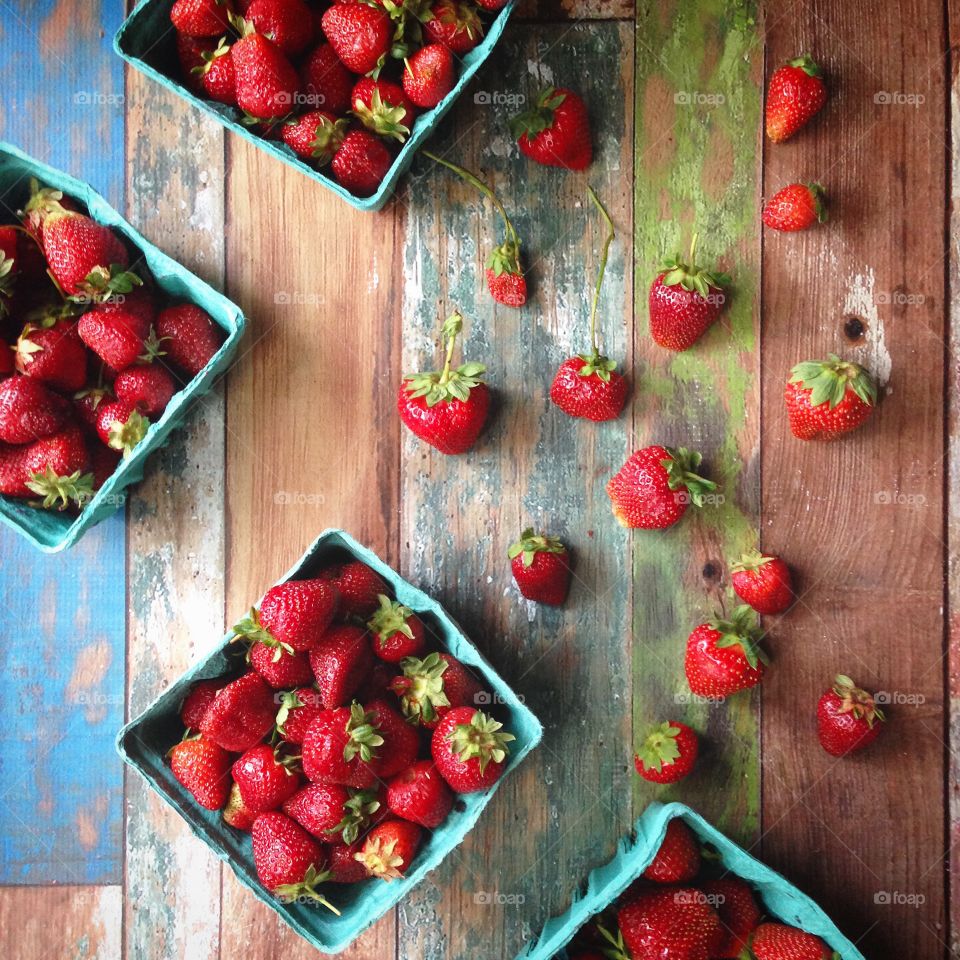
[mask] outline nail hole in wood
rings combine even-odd
[[[715,582],[719,580],[721,575],[721,568],[718,562],[710,560],[705,563],[702,572],[704,580],[711,582]]]
[[[866,322],[861,318],[854,316],[850,316],[844,319],[844,332],[846,337],[852,342],[856,342],[862,340],[866,332]]]

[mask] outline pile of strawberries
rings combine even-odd
[[[283,900],[313,900],[336,910],[318,889],[322,883],[357,883],[374,877],[389,881],[406,873],[427,831],[441,826],[459,795],[486,790],[501,777],[513,736],[476,705],[493,699],[470,669],[447,653],[429,649],[429,627],[414,611],[390,598],[388,584],[366,564],[353,560],[323,568],[316,577],[276,585],[234,630],[236,642],[245,646],[248,670],[238,677],[198,681],[184,700],[180,715],[187,734],[169,751],[172,773],[204,809],[219,810],[230,827],[251,833],[255,868],[264,887]]]
[[[481,14],[497,13],[507,0],[372,0],[368,2],[309,3],[304,0],[177,0],[169,14],[177,33],[177,48],[184,80],[193,93],[239,110],[243,122],[263,137],[282,141],[300,158],[321,168],[329,164],[334,179],[357,197],[374,194],[390,168],[398,146],[406,140],[420,111],[435,107],[453,90],[458,78],[458,61],[481,41],[485,27]]]
[[[130,253],[118,233],[88,217],[73,200],[32,180],[31,194],[16,224],[0,225],[0,494],[27,499],[46,509],[81,509],[145,435],[151,422],[160,417],[175,393],[202,370],[224,342],[223,332],[204,311],[191,304],[164,304],[140,266],[130,267]]]

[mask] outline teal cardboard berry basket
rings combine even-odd
[[[568,960],[566,947],[583,926],[617,900],[651,863],[664,838],[669,820],[681,818],[704,843],[714,847],[725,869],[750,884],[757,892],[766,916],[819,936],[844,960],[864,960],[863,956],[850,940],[844,936],[821,908],[780,874],[756,859],[728,838],[692,809],[681,803],[652,803],[636,821],[633,835],[622,838],[613,859],[590,873],[585,890],[578,892],[567,911],[546,923],[538,939],[529,944],[515,960]]]
[[[383,181],[375,193],[368,197],[357,197],[341,186],[330,176],[304,162],[286,144],[265,139],[244,126],[238,109],[200,98],[181,83],[175,33],[168,16],[175,0],[141,0],[114,37],[114,50],[132,66],[217,120],[234,133],[250,141],[275,158],[293,167],[334,192],[352,206],[363,211],[379,211],[394,193],[398,180],[411,164],[419,147],[428,139],[490,55],[518,1],[512,0],[487,23],[484,38],[474,49],[462,57],[455,57],[459,73],[455,87],[436,107],[422,112],[415,121],[410,135],[401,148]]]
[[[228,633],[219,649],[177,681],[119,733],[116,746],[122,758],[146,778],[153,789],[185,819],[194,833],[233,869],[239,879],[256,897],[276,910],[282,919],[317,949],[327,953],[341,952],[362,932],[395,905],[451,852],[473,827],[497,787],[539,743],[543,730],[538,720],[484,658],[440,604],[402,578],[373,553],[341,530],[326,530],[281,581],[308,578],[329,564],[351,558],[366,562],[386,580],[400,602],[410,607],[423,619],[438,646],[467,665],[482,679],[495,704],[494,713],[516,737],[502,778],[486,792],[461,796],[445,823],[427,836],[406,877],[390,882],[374,879],[355,885],[326,885],[323,893],[342,912],[339,917],[317,904],[280,903],[261,886],[256,877],[249,836],[224,824],[220,812],[203,810],[174,778],[164,756],[184,732],[179,717],[180,704],[194,682],[238,672],[238,656],[229,643],[233,633]]]
[[[11,222],[17,204],[26,202],[31,177],[80,202],[95,221],[109,226],[122,235],[132,251],[132,264],[145,263],[159,290],[172,301],[191,302],[204,309],[226,334],[225,342],[203,370],[175,395],[161,417],[151,425],[146,435],[79,513],[50,511],[31,507],[27,501],[0,495],[0,521],[14,529],[42,551],[52,553],[71,547],[89,529],[114,513],[125,504],[127,487],[142,479],[147,458],[166,443],[172,430],[180,426],[195,403],[209,391],[228,368],[245,329],[245,318],[238,307],[195,275],[163,253],[138,232],[101,196],[88,185],[29,156],[10,144],[0,142],[0,216],[1,222]]]

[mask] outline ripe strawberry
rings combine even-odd
[[[14,349],[16,369],[23,374],[45,382],[55,389],[70,392],[80,390],[87,381],[87,355],[77,331],[77,324],[72,320],[50,318],[49,322],[39,327],[29,323],[24,326]]]
[[[453,708],[444,714],[433,733],[431,744],[431,751],[437,769],[452,789],[458,793],[469,793],[484,790],[492,786],[501,776],[509,750],[507,743],[516,739],[513,735],[502,731],[502,724],[472,706]]]
[[[736,608],[730,620],[716,618],[696,627],[688,639],[685,661],[685,672],[691,690],[696,696],[722,698],[759,684],[762,679],[767,658],[758,645],[764,634],[756,624],[755,615],[749,606],[744,605]]]
[[[430,18],[423,23],[423,30],[430,39],[447,47],[452,53],[462,56],[476,47],[483,35],[483,26],[475,7],[470,3],[459,0],[436,0],[430,8]]]
[[[272,690],[255,671],[250,671],[222,688],[211,703],[201,721],[200,729],[205,738],[211,740],[230,752],[244,752],[260,742],[273,727],[276,708]]]
[[[698,507],[703,505],[708,494],[716,489],[716,485],[695,473],[701,462],[701,454],[682,448],[670,448],[654,445],[634,452],[607,485],[607,492],[612,502],[613,513],[620,524],[626,527],[648,529],[662,529],[672,526],[682,518],[691,502]]]
[[[371,826],[382,820],[387,814],[386,806],[381,797],[382,790],[356,790],[337,785],[312,783],[302,788],[283,803],[283,812],[295,820],[315,837],[326,842],[342,842],[347,845],[353,844]]]
[[[244,803],[237,784],[233,783],[225,806],[222,813],[224,821],[236,829],[248,832],[257,816],[248,809]]]
[[[254,120],[275,121],[289,114],[294,107],[299,88],[299,77],[291,63],[271,40],[261,34],[253,33],[244,36],[235,42],[232,48],[232,57],[235,71],[237,100],[238,107]]]
[[[699,844],[691,829],[681,820],[676,818],[669,821],[663,841],[653,859],[642,874],[644,879],[663,884],[681,884],[691,882],[699,873],[701,861]]]
[[[224,37],[213,49],[200,51],[200,63],[192,68],[192,73],[199,78],[201,88],[206,96],[218,102],[233,106],[237,105],[236,71],[231,48]]]
[[[592,145],[589,119],[586,105],[577,93],[565,88],[555,88],[551,86],[543,90],[538,96],[534,106],[515,117],[510,124],[510,130],[523,154],[541,164],[575,170],[587,169],[592,160]]]
[[[356,616],[366,618],[376,610],[379,605],[379,595],[388,593],[389,588],[385,580],[367,565],[359,561],[351,561],[346,563],[327,568],[318,574],[319,578],[330,582],[338,589],[341,598],[340,609],[341,616]]]
[[[768,85],[766,111],[766,135],[775,142],[781,142],[789,138],[807,123],[825,105],[827,94],[820,68],[809,56],[805,55],[792,60],[774,72]]]
[[[77,326],[79,335],[86,345],[114,371],[122,371],[142,357],[158,353],[156,338],[151,339],[151,328],[155,315],[155,306],[150,295],[143,291],[137,291],[131,294],[115,297],[95,306],[80,317]]]
[[[195,38],[179,32],[176,35],[176,47],[181,77],[188,90],[199,97],[203,97],[208,95],[203,79],[202,71],[206,64],[205,55],[210,53],[219,46],[214,38]]]
[[[509,547],[508,554],[514,579],[521,594],[529,600],[550,605],[563,605],[569,591],[571,577],[570,558],[567,549],[558,538],[544,534],[536,535],[533,528],[526,528],[518,540]]]
[[[314,30],[311,11],[302,0],[252,0],[243,15],[243,19],[254,27],[256,32],[269,37],[284,55],[292,59],[298,58],[312,43]]]
[[[756,928],[750,941],[751,956],[756,960],[838,960],[838,955],[818,937],[793,927],[775,922],[765,922]]]
[[[98,407],[103,403],[115,399],[108,389],[101,387],[96,387],[78,391],[73,398],[73,408],[82,423],[92,431],[96,431],[96,420]]]
[[[184,699],[180,709],[180,718],[186,729],[199,729],[203,716],[218,692],[224,685],[220,679],[209,679],[199,681],[193,685]]]
[[[280,706],[276,718],[276,728],[279,735],[288,743],[301,744],[310,724],[324,709],[319,692],[313,686],[303,686],[295,690],[283,692],[279,698]]]
[[[359,129],[348,132],[331,163],[331,169],[338,183],[357,196],[367,196],[376,192],[390,168],[392,161],[392,157],[388,149],[380,139],[368,131]]]
[[[0,382],[0,441],[11,444],[26,444],[53,434],[63,427],[69,409],[67,403],[40,381],[25,376],[15,376]]]
[[[179,783],[189,791],[200,805],[206,809],[218,810],[226,803],[230,787],[230,758],[228,753],[215,743],[203,737],[190,737],[176,744],[169,752],[172,773]]]
[[[406,721],[402,715],[384,700],[374,700],[367,705],[366,711],[385,742],[381,756],[373,763],[379,780],[388,780],[413,763],[417,758],[420,748],[420,738],[416,728]]]
[[[410,101],[417,106],[425,108],[435,107],[451,92],[456,83],[456,72],[452,54],[449,48],[440,43],[431,43],[422,47],[406,60],[402,76],[402,85]]]
[[[665,260],[661,272],[652,283],[649,294],[650,333],[653,339],[659,346],[676,351],[686,351],[705,333],[718,317],[726,301],[723,289],[731,281],[726,274],[706,270],[696,266],[695,257],[698,235],[693,234],[688,262],[683,261],[679,253]]]
[[[4,342],[0,341],[0,379],[5,379],[15,372],[14,360],[12,351],[5,349],[8,345]]]
[[[829,754],[839,757],[866,747],[876,739],[882,728],[881,724],[886,719],[881,709],[877,707],[873,695],[857,687],[849,677],[837,674],[833,686],[820,697],[817,709],[818,735],[821,745]]]
[[[71,505],[81,507],[93,496],[93,477],[89,472],[89,456],[83,432],[77,427],[68,425],[61,432],[36,440],[31,445],[0,448],[0,493],[21,498],[40,497],[43,508],[65,509]]]
[[[124,458],[128,458],[132,453],[134,448],[145,436],[150,425],[149,421],[142,415],[132,403],[124,400],[118,400],[103,404],[98,408],[96,430],[101,439],[109,448],[122,452]]]
[[[638,774],[647,781],[661,784],[674,783],[684,778],[693,770],[698,754],[699,747],[697,735],[689,726],[677,721],[669,721],[654,727],[648,735],[634,758],[634,763]]]
[[[300,73],[301,89],[304,100],[310,107],[327,111],[335,115],[341,115],[349,109],[351,95],[354,84],[354,77],[340,60],[330,43],[323,42],[308,55],[301,67]]]
[[[435,728],[440,718],[452,708],[472,706],[478,703],[483,689],[481,684],[466,666],[448,654],[432,652],[422,659],[411,657],[400,663],[404,674],[391,682],[391,689],[401,700],[402,711],[409,721],[430,729]]]
[[[210,38],[218,36],[229,30],[228,16],[231,8],[224,0],[176,0],[170,12],[170,20],[179,33],[196,38]]]
[[[355,859],[363,865],[369,877],[376,877],[388,881],[402,877],[415,856],[423,833],[420,827],[406,820],[389,820],[374,828],[368,835],[360,851],[355,854]]]
[[[451,370],[451,360],[456,339],[462,329],[462,316],[455,312],[443,323],[442,334],[446,342],[445,364],[442,370],[404,376],[398,396],[398,408],[402,422],[417,436],[444,454],[454,455],[466,452],[473,446],[486,420],[490,402],[490,391],[480,378],[486,369],[483,364],[471,362]]]
[[[481,8],[490,12],[497,12],[506,6],[507,0],[476,0],[478,6]]]
[[[301,749],[303,768],[306,775],[312,782],[367,788],[373,786],[377,778],[375,762],[385,741],[374,724],[374,715],[366,711],[362,705],[355,702],[350,706],[324,710],[307,729]]]
[[[336,612],[339,599],[336,589],[329,584],[318,579],[288,581],[274,586],[266,592],[259,608],[252,608],[248,616],[234,627],[234,632],[239,636],[271,646],[286,645],[291,651],[300,652],[312,648],[323,635]]]
[[[872,414],[877,402],[877,388],[870,374],[856,363],[842,360],[835,354],[830,354],[828,360],[801,362],[794,367],[785,389],[785,398],[791,430],[795,437],[804,440],[832,440],[860,426]]]
[[[391,702],[392,685],[398,678],[398,671],[395,666],[376,658],[373,666],[368,672],[357,692],[356,698],[361,702],[365,703],[374,700],[387,700]]]
[[[366,868],[357,859],[357,854],[361,852],[363,844],[359,842],[351,845],[333,843],[328,848],[328,857],[329,883],[353,884],[365,881],[369,878]]]
[[[43,230],[43,222],[50,213],[80,212],[77,203],[69,197],[64,196],[62,191],[43,186],[34,178],[30,179],[30,196],[22,215],[21,224],[28,234],[42,246]],[[7,256],[12,256],[15,249],[23,259],[24,251],[22,244],[12,249],[7,249]],[[39,277],[45,271],[40,271]]]
[[[390,49],[394,31],[390,16],[382,7],[364,4],[335,3],[325,11],[322,17],[323,32],[342,63],[355,74],[369,74],[383,66]]]
[[[701,889],[710,904],[717,910],[725,935],[720,947],[714,953],[715,960],[736,960],[744,956],[747,943],[751,934],[760,922],[761,914],[751,889],[745,882],[732,876],[707,881],[701,885]]]
[[[134,406],[141,413],[149,419],[158,419],[162,414],[178,389],[178,385],[168,369],[157,363],[132,365],[119,373],[114,382],[114,390],[117,398]]]
[[[95,444],[89,449],[90,459],[90,469],[93,476],[93,490],[98,491],[112,475],[122,461],[122,457],[120,453],[100,444]]]
[[[391,812],[397,816],[431,829],[435,828],[444,821],[452,808],[454,796],[430,760],[420,760],[400,772],[387,786],[387,804]]]
[[[328,629],[310,651],[310,663],[320,694],[321,702],[325,708],[331,709],[348,704],[374,663],[370,643],[366,630],[352,625],[334,625]]]
[[[364,126],[380,136],[392,137],[402,143],[410,133],[417,110],[410,101],[401,86],[391,82],[364,77],[358,80],[351,93],[351,110]]]
[[[280,644],[271,646],[258,641],[250,645],[247,655],[248,662],[273,689],[286,689],[312,683],[314,678],[308,652],[292,652]]]
[[[346,133],[347,120],[339,120],[331,113],[321,110],[315,110],[289,121],[281,126],[280,131],[281,138],[300,157],[322,166],[330,162],[341,146]]]
[[[791,232],[802,230],[817,222],[824,222],[827,218],[823,189],[819,183],[796,183],[788,186],[777,192],[765,206],[762,215],[763,222],[769,227],[778,231]]]
[[[257,814],[278,808],[298,790],[301,782],[299,774],[292,768],[295,761],[278,753],[277,749],[267,744],[259,744],[246,751],[232,764],[232,775],[245,805],[249,810]]]
[[[794,599],[791,574],[788,567],[780,558],[757,551],[752,551],[743,555],[739,561],[731,565],[731,583],[738,597],[759,613],[765,615],[773,615],[781,613],[789,607]]]
[[[421,620],[411,609],[382,594],[379,597],[379,608],[368,621],[368,627],[374,635],[373,650],[381,659],[391,663],[398,663],[405,658],[418,656],[426,647],[425,629]]]
[[[722,941],[724,933],[717,914],[700,891],[689,887],[676,887],[643,893],[618,910],[618,925],[630,957],[634,960],[653,960],[658,957],[673,960],[711,960]]]

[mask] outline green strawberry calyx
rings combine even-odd
[[[94,474],[77,471],[66,476],[61,476],[56,473],[51,465],[47,464],[43,472],[34,472],[25,484],[32,492],[43,498],[39,503],[42,508],[63,510],[72,505],[81,508],[94,497]]]
[[[475,759],[479,762],[479,771],[481,776],[491,760],[496,763],[502,763],[509,753],[508,742],[515,740],[514,735],[502,731],[502,724],[477,709],[469,723],[456,724],[446,737],[452,753],[465,763]]]
[[[386,595],[378,594],[379,608],[371,617],[367,625],[371,631],[377,635],[378,640],[382,643],[395,633],[400,633],[410,639],[414,639],[414,633],[408,621],[414,614],[410,608],[392,600]]]
[[[167,337],[158,338],[155,329],[151,326],[147,339],[144,342],[144,353],[138,357],[138,361],[147,364],[151,363],[156,359],[166,355],[166,351],[162,349],[163,341],[171,339]]]
[[[381,804],[375,791],[369,790],[353,790],[350,798],[343,805],[344,815],[340,822],[325,832],[332,834],[341,834],[343,842],[348,845],[352,844],[358,839],[360,832],[370,824],[372,816],[380,810]]]
[[[82,285],[83,291],[68,298],[75,302],[101,302],[116,294],[126,294],[132,292],[134,288],[143,285],[143,280],[134,272],[125,268],[119,264],[111,264],[109,268],[102,266],[97,266],[87,274]]]
[[[813,408],[828,402],[831,410],[843,401],[849,389],[862,401],[869,406],[875,406],[877,402],[877,387],[871,375],[861,366],[851,361],[843,360],[835,354],[830,354],[826,361],[805,361],[797,364],[791,369],[790,383],[799,383],[803,389],[810,391],[810,403]]]
[[[384,101],[378,87],[374,87],[369,106],[359,99],[354,99],[352,112],[366,127],[378,135],[392,137],[402,144],[410,134],[410,128],[401,122],[407,113],[406,107],[401,104],[395,105],[388,101]],[[340,120],[338,124],[346,125],[346,121]]]
[[[278,899],[287,902],[295,902],[305,898],[313,901],[324,906],[339,917],[341,912],[323,896],[316,888],[318,884],[328,881],[332,874],[328,871],[318,871],[315,865],[311,864],[307,869],[302,881],[296,883],[282,884],[274,888],[273,892]]]
[[[108,444],[113,450],[122,451],[123,459],[128,459],[132,454],[133,450],[145,436],[150,426],[149,421],[136,410],[132,410],[124,423],[116,419],[110,424],[108,432]]]
[[[206,75],[218,59],[229,54],[231,47],[226,41],[226,35],[218,41],[217,47],[213,50],[205,50],[201,52],[202,63],[190,69],[192,73],[201,76]]]
[[[759,645],[765,634],[757,623],[755,613],[749,605],[744,604],[737,607],[729,619],[715,617],[706,623],[709,628],[721,634],[714,644],[718,648],[740,647],[744,657],[751,668],[756,669],[759,663],[768,664],[770,660]]]
[[[400,663],[404,676],[396,677],[391,684],[391,690],[400,697],[402,713],[411,722],[433,722],[438,716],[437,707],[450,707],[450,702],[445,692],[443,674],[448,666],[447,662],[441,659],[438,653],[434,652],[424,658],[406,657]]]
[[[650,732],[637,752],[638,757],[645,768],[655,770],[659,774],[662,770],[663,765],[671,765],[680,758],[681,754],[676,738],[680,735],[681,729],[667,721],[655,727]]]
[[[402,869],[405,865],[403,857],[395,851],[398,844],[398,838],[386,840],[381,837],[368,838],[361,851],[354,854],[354,859],[363,864],[370,876],[377,877],[386,881],[402,878]]]
[[[694,292],[704,299],[709,298],[711,290],[721,290],[730,284],[730,277],[726,274],[707,270],[697,266],[695,258],[698,241],[698,233],[694,233],[691,242],[688,261],[684,261],[679,252],[663,261],[661,268],[664,274],[662,282],[666,287],[679,285],[688,292]]]
[[[284,652],[291,654],[295,653],[292,646],[279,640],[261,624],[259,613],[256,607],[251,607],[247,616],[233,627],[234,636],[230,642],[245,641],[251,649],[258,642],[268,647],[275,648],[273,659],[274,662],[278,661]]]
[[[508,240],[492,250],[485,264],[486,268],[492,270],[495,276],[500,276],[504,273],[522,276],[523,271],[520,261],[519,243]]]
[[[345,761],[349,762],[359,755],[361,762],[369,763],[377,757],[376,749],[384,744],[384,738],[380,735],[379,728],[373,723],[373,715],[365,711],[361,704],[353,702],[350,708],[350,716],[345,729],[349,739],[343,749],[343,756]]]
[[[529,567],[533,564],[536,554],[541,552],[557,554],[564,554],[568,551],[560,539],[549,535],[537,535],[533,528],[527,528],[521,533],[520,538],[508,548],[508,558],[512,560],[522,555],[524,567]]]
[[[525,135],[529,139],[552,127],[555,119],[555,111],[562,105],[566,98],[566,93],[558,92],[554,86],[549,86],[540,92],[534,104],[528,109],[513,117],[509,122],[509,129],[514,139],[518,140]]]
[[[829,217],[826,205],[826,196],[823,186],[817,182],[812,181],[802,184],[809,192],[814,211],[817,221],[822,223],[827,221]]]
[[[731,572],[735,573],[742,572],[754,572],[758,570],[763,566],[773,561],[774,557],[763,555],[757,549],[743,554],[739,560],[731,564]]]
[[[458,313],[453,313],[445,322],[442,329],[442,335],[446,342],[445,364],[442,370],[404,376],[405,390],[409,392],[411,399],[424,397],[427,407],[432,407],[442,402],[457,400],[468,403],[471,390],[482,382],[482,375],[486,369],[483,364],[472,362],[466,363],[455,369],[451,367],[452,356],[456,339],[462,329],[462,316]]]
[[[578,359],[582,360],[584,364],[578,372],[581,377],[588,377],[596,374],[603,382],[610,382],[611,374],[616,368],[616,362],[610,360],[599,351],[596,330],[596,313],[611,244],[615,237],[614,225],[606,209],[592,187],[588,185],[588,195],[601,215],[607,227],[607,232],[602,249],[601,259],[591,305],[590,320],[591,354],[578,354]]]
[[[706,496],[717,490],[717,484],[695,473],[702,461],[702,455],[697,452],[682,448],[666,448],[669,456],[660,462],[667,472],[669,489],[676,491],[686,490],[689,494],[692,503],[698,507],[702,507],[706,501]]]
[[[66,209],[62,206],[63,195],[62,191],[52,188],[40,186],[39,181],[35,178],[31,178],[30,183],[31,194],[23,212],[31,229],[35,232],[49,214],[54,213],[67,213]]]
[[[277,732],[285,738],[286,732],[284,725],[291,711],[305,706],[305,703],[300,698],[297,691],[285,691],[280,696],[280,707],[275,719],[275,724]],[[232,643],[239,638],[235,636],[231,641]],[[256,613],[255,608],[251,613]]]
[[[876,721],[884,722],[886,718],[882,710],[876,705],[874,696],[865,690],[857,687],[853,681],[847,675],[837,675],[834,680],[833,691],[841,701],[839,713],[849,713],[856,719],[864,719],[871,729]]]
[[[630,956],[627,951],[623,938],[622,932],[618,929],[615,937],[607,928],[597,922],[595,925],[597,932],[605,942],[600,951],[608,960],[630,960]]]
[[[807,53],[788,61],[788,66],[794,67],[802,70],[810,76],[819,78],[823,76],[823,71],[819,66]]]

